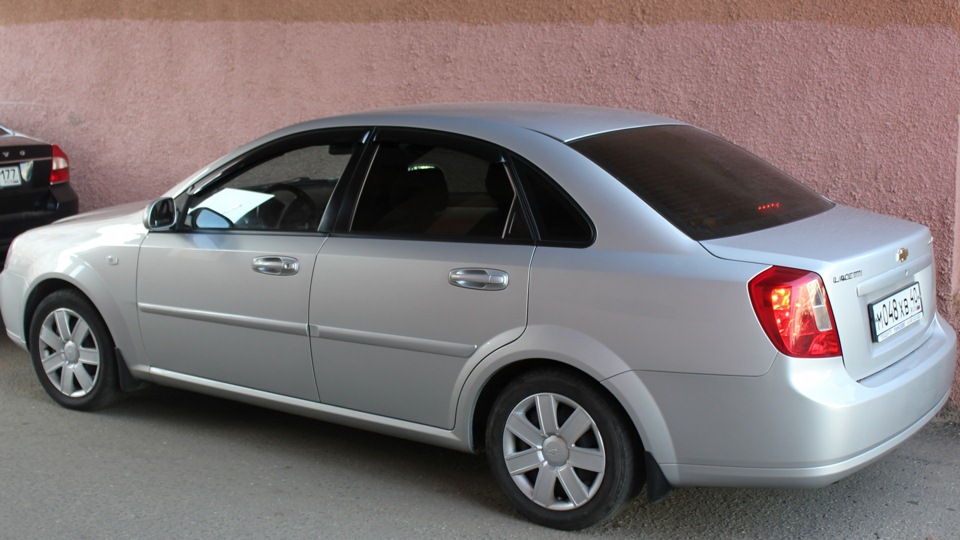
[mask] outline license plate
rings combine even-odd
[[[923,308],[920,287],[918,283],[913,284],[879,301],[869,305],[869,309],[872,325],[873,341],[880,343],[911,325],[920,321],[923,316]]]
[[[20,186],[22,182],[19,167],[0,167],[0,187],[7,187]]]

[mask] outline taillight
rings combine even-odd
[[[771,267],[753,278],[748,285],[752,303],[763,329],[776,348],[782,353],[791,357],[810,358],[840,356],[842,352],[834,318],[823,282],[817,273],[789,268]]]
[[[50,180],[50,184],[55,184],[67,182],[70,178],[68,157],[62,149],[56,145],[52,145],[53,152],[52,159],[52,166]]]

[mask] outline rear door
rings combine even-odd
[[[478,141],[435,133],[391,129],[377,133],[368,161],[344,208],[337,232],[323,244],[314,274],[309,319],[314,364],[321,401],[336,406],[444,428],[452,428],[458,390],[472,365],[495,349],[518,338],[526,325],[529,265],[535,248],[512,181],[499,149]]]

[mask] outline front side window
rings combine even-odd
[[[767,162],[726,140],[690,126],[655,126],[604,133],[572,142],[571,146],[611,174],[682,231],[695,240],[705,240],[747,233],[795,221],[823,212],[833,207],[832,203]]]
[[[418,137],[412,133],[406,137],[384,137],[379,140],[355,209],[351,231],[392,236],[407,236],[475,240],[493,240],[500,239],[525,240],[529,238],[529,230],[523,217],[515,190],[505,164],[498,153],[486,148],[474,152],[468,143],[461,141],[448,144],[430,137]]]
[[[216,187],[191,200],[185,223],[188,228],[203,229],[277,230],[282,231],[316,231],[322,216],[336,184],[342,175],[352,155],[351,144],[319,144],[289,149],[243,169]]]

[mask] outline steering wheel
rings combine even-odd
[[[288,227],[287,221],[293,221],[297,214],[305,208],[310,211],[310,220],[305,222],[306,226],[302,230],[311,230],[317,227],[322,214],[319,208],[313,200],[300,188],[287,184],[280,183],[270,187],[266,191],[271,194],[281,191],[285,191],[294,194],[294,199],[281,211],[276,228],[279,229],[290,229],[301,230],[300,227]]]

